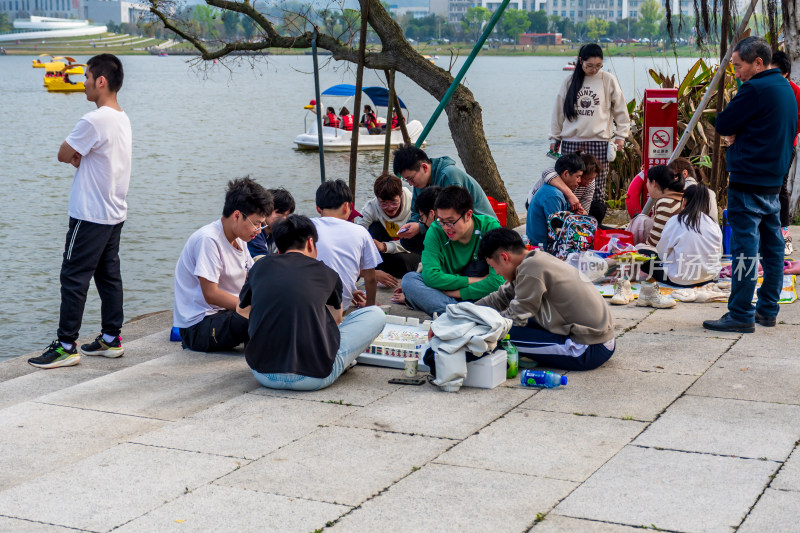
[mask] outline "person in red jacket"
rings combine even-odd
[[[341,119],[342,127],[345,131],[353,131],[354,117],[350,113],[349,109],[343,106],[340,110],[340,115]]]
[[[335,128],[339,128],[340,124],[339,116],[338,118],[333,107],[327,107],[326,114],[324,121],[324,126],[334,127]]]
[[[790,220],[789,213],[789,209],[790,197],[787,186],[788,180],[788,172],[784,179],[782,187],[779,195],[780,207],[780,219],[782,235],[784,240],[785,248],[784,254],[789,256],[793,251],[792,239],[788,228]],[[783,77],[787,79],[793,91],[799,108],[800,106],[800,87],[790,80],[791,70],[791,62],[787,54],[782,51],[775,51],[772,56],[770,67],[779,69]],[[800,134],[800,117],[799,115],[797,133]],[[795,136],[793,145],[797,147],[797,136]],[[795,156],[794,150],[792,153],[792,160]]]

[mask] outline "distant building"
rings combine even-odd
[[[85,19],[100,24],[111,22],[115,24],[128,23],[135,23],[139,15],[150,13],[146,6],[122,0],[0,0],[0,12],[5,12],[11,21],[22,18],[27,19],[34,16],[62,19]]]
[[[402,17],[408,14],[411,14],[413,18],[423,18],[429,15],[430,11],[428,7],[424,7],[412,6],[401,7],[394,5],[390,5],[389,9],[390,13],[398,17]]]

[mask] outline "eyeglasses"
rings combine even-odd
[[[400,206],[401,202],[400,200],[392,201],[385,201],[379,200],[378,203],[380,207],[396,207]]]
[[[438,224],[443,228],[453,229],[458,222],[460,220],[464,218],[463,214],[455,220],[451,222],[449,222],[443,221],[439,218],[436,219],[437,224]]]
[[[266,223],[267,222],[261,223],[255,223],[250,220],[249,219],[249,215],[245,216],[244,215],[244,219],[248,221],[253,227],[259,231],[263,231],[265,229],[269,227]]]
[[[602,63],[596,64],[582,63],[583,68],[589,70],[599,70],[603,68],[603,64]]]

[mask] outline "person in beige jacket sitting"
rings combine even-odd
[[[514,322],[509,334],[521,357],[526,357],[543,366],[567,370],[589,370],[599,367],[613,355],[615,348],[614,324],[611,314],[599,291],[573,267],[542,251],[527,251],[519,234],[507,228],[499,228],[487,232],[480,243],[478,255],[507,281],[498,290],[477,301],[476,305],[491,307]]]

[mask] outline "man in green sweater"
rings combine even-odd
[[[407,240],[426,233],[426,228],[420,221],[416,206],[416,199],[424,188],[433,185],[444,188],[453,185],[457,185],[467,189],[473,201],[474,210],[475,214],[497,218],[484,191],[475,179],[457,167],[452,159],[446,156],[438,158],[430,159],[423,150],[412,145],[404,145],[393,152],[393,170],[395,174],[413,187],[411,207],[411,216],[408,223],[402,226],[398,232],[401,238]]]
[[[495,218],[473,213],[473,198],[465,187],[450,186],[443,189],[436,199],[435,208],[437,217],[426,233],[422,255],[422,273],[409,272],[402,279],[400,289],[396,291],[394,301],[406,303],[412,307],[430,314],[444,312],[447,305],[462,300],[477,300],[495,291],[503,282],[503,278],[490,268],[486,261],[478,259],[478,247],[485,232],[501,227]]]

